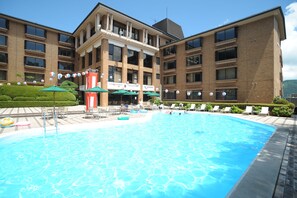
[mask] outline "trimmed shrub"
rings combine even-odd
[[[232,106],[231,109],[231,113],[235,113],[240,114],[244,112],[245,111],[236,106]]]
[[[35,98],[34,97],[30,97],[21,96],[17,97],[14,97],[13,100],[16,101],[35,101]]]
[[[278,96],[274,98],[273,101],[274,104],[289,104],[289,101],[285,100],[287,99],[282,98],[279,96]]]
[[[53,102],[53,101],[18,101],[2,101],[0,104],[0,108],[4,108],[23,107],[52,107],[54,103]],[[56,101],[55,104],[55,106],[73,106],[78,105],[78,102],[76,101]]]
[[[277,107],[273,108],[272,113],[272,115],[276,116],[285,117],[291,117],[291,115],[292,115],[294,111],[288,106],[280,106],[282,107]]]
[[[261,108],[263,107],[259,106],[253,106],[253,113],[255,114],[259,114],[261,112]]]
[[[0,101],[10,101],[13,99],[9,96],[5,95],[0,95]]]
[[[51,101],[51,98],[44,96],[39,96],[41,97],[37,97],[36,100],[39,101]]]
[[[209,103],[207,103],[206,106],[205,110],[207,111],[211,111],[213,108],[211,104]]]

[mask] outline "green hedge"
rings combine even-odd
[[[21,96],[17,97],[15,97],[14,96],[13,101],[35,101],[35,98],[34,97],[30,97]]]
[[[52,107],[54,103],[53,101],[1,101],[0,106],[0,108],[5,108],[22,107]],[[78,102],[76,101],[56,101],[55,104],[55,106],[73,106],[78,105]]]
[[[0,101],[10,101],[13,99],[9,96],[5,95],[0,95]]]

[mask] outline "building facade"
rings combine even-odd
[[[109,90],[109,93],[101,93],[99,98],[101,106],[119,103],[111,93],[120,89],[138,91],[135,102],[149,99],[143,94],[147,91],[156,91],[161,93],[163,100],[202,101],[261,102],[270,102],[274,96],[281,95],[282,75],[282,65],[281,42],[286,38],[284,18],[281,8],[276,8],[208,31],[184,38],[181,27],[167,18],[151,26],[102,4],[98,3],[95,7],[76,29],[73,33],[66,32],[2,14],[0,14],[0,83],[17,82],[38,83],[44,85],[58,84],[66,78],[79,84],[82,92],[86,83],[83,74],[88,71],[94,71],[98,73],[98,85]],[[57,74],[62,74],[62,78],[58,81]],[[51,75],[53,71],[57,76]]]

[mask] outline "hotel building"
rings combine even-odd
[[[274,96],[281,95],[282,79],[282,67],[281,42],[286,38],[284,18],[281,8],[276,8],[208,31],[184,38],[181,27],[169,19],[165,19],[151,26],[102,4],[98,3],[95,7],[76,29],[73,33],[67,32],[9,16],[0,13],[0,79],[1,83],[24,81],[28,83],[44,80],[43,84],[47,85],[59,83],[65,79],[66,74],[82,74],[86,71],[93,71],[98,72],[99,86],[110,91],[107,93],[101,93],[99,98],[101,106],[116,104],[118,99],[111,93],[115,90],[123,89],[137,91],[139,95],[134,102],[148,99],[143,92],[150,91],[156,91],[161,93],[163,100],[204,101],[265,102],[270,102]],[[79,84],[82,91],[86,83],[84,76],[78,77],[74,75],[68,79]],[[50,72],[61,73],[64,77],[60,80],[50,76]]]

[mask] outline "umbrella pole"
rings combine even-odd
[[[56,135],[58,133],[57,126],[57,118],[55,108],[55,91],[54,93],[54,112],[53,110],[54,114],[54,118],[56,131]]]

